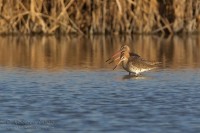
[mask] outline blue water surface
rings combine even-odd
[[[122,133],[126,132],[149,133],[158,133],[162,132],[169,133],[182,133],[186,132],[195,133],[200,132],[200,69],[197,68],[193,69],[187,68],[177,69],[165,68],[145,73],[138,77],[128,76],[124,70],[120,69],[113,71],[109,69],[105,69],[89,70],[85,69],[75,70],[66,68],[60,71],[38,70],[23,68],[14,68],[0,67],[0,132],[18,132],[22,133],[29,132],[59,132],[63,133],[68,132],[115,132]]]

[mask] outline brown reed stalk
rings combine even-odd
[[[62,33],[93,34],[127,34],[138,33],[143,34],[160,33],[169,33],[171,34],[180,32],[184,33],[199,32],[200,30],[200,1],[198,0],[126,0],[11,0],[7,1],[3,0],[0,0],[0,33],[23,33],[27,34],[34,33],[43,33],[47,34]]]

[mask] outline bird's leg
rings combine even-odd
[[[129,72],[129,76],[131,76],[131,72]]]
[[[138,73],[135,73],[135,77],[138,77]]]

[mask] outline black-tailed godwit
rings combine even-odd
[[[137,54],[133,53],[130,53],[130,48],[126,45],[125,45],[121,47],[120,52],[121,50],[120,57],[121,58],[117,57],[120,59],[119,61],[113,69],[113,70],[121,63],[122,63],[122,67],[128,72],[130,76],[132,72],[133,74],[134,72],[135,76],[138,76],[140,73],[151,70],[158,67],[158,64],[160,64],[160,62],[148,61],[142,58]],[[118,58],[114,59],[114,58],[116,55],[119,55],[117,51],[117,54],[113,55],[115,56],[110,58],[112,59],[115,60]]]

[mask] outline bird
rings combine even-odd
[[[122,50],[121,52],[120,59],[119,61],[113,69],[113,70],[121,63],[122,63],[122,67],[128,72],[130,76],[133,72],[134,73],[136,77],[137,76],[141,74],[143,72],[148,71],[154,69],[158,67],[158,64],[160,64],[160,62],[148,61],[144,59],[137,54],[133,53],[130,53],[130,48],[126,45]]]

